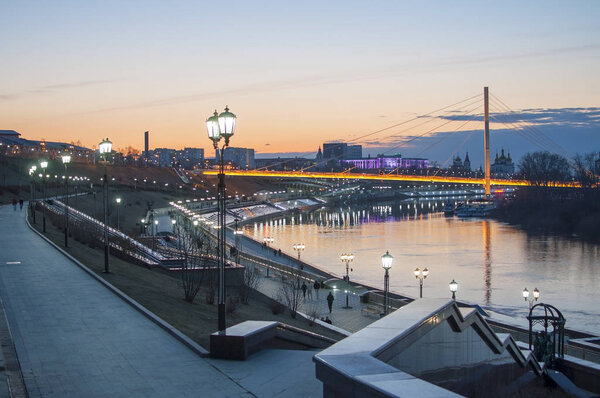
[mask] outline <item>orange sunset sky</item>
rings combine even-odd
[[[588,107],[600,105],[600,1],[473,2],[336,1],[324,2],[216,2],[55,1],[51,2],[4,2],[0,5],[2,49],[0,100],[0,129],[15,129],[25,138],[58,141],[79,141],[90,148],[108,136],[117,148],[132,146],[142,150],[144,130],[151,131],[150,147],[204,147],[208,156],[213,154],[203,121],[217,108],[220,112],[227,104],[238,117],[238,126],[231,145],[256,148],[257,153],[305,152],[312,155],[327,140],[348,140],[481,93],[484,85],[514,109]]]

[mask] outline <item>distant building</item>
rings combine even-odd
[[[156,148],[152,150],[142,152],[142,158],[147,159],[147,164],[159,167],[179,167],[187,169],[191,169],[199,165],[202,165],[204,161],[204,148],[192,148],[188,147],[181,150],[177,150],[169,148]]]
[[[347,144],[345,143],[329,142],[331,143],[323,143],[323,158],[326,160],[333,159],[338,160],[346,158],[347,148]]]
[[[362,146],[360,145],[348,145],[347,148],[345,159],[358,159],[362,158]]]
[[[323,143],[323,153],[322,151],[323,158],[327,160],[332,159],[338,160],[345,159],[358,159],[362,158],[362,145],[348,145],[347,143],[333,142]]]
[[[495,177],[504,178],[511,177],[514,173],[514,165],[509,152],[506,157],[502,148],[500,157],[497,152],[495,157],[494,162],[490,167],[490,174]]]
[[[49,159],[54,159],[66,154],[71,154],[71,162],[93,162],[94,158],[94,150],[70,143],[30,140],[20,138],[21,134],[13,130],[0,130],[0,153],[9,156],[28,158],[38,158],[43,157]]]
[[[187,147],[180,151],[176,151],[176,159],[180,166],[186,169],[193,169],[197,165],[203,163],[204,159],[204,148],[195,148]]]
[[[600,175],[600,153],[599,151],[599,156],[598,158],[595,162],[595,173],[597,176]]]
[[[464,162],[458,154],[454,159],[453,157],[453,163],[450,167],[451,171],[464,172],[470,172],[471,170],[471,163],[469,158],[468,151],[465,156]]]
[[[317,163],[321,163],[323,160],[323,154],[321,150],[321,147],[319,147],[317,154],[315,158],[315,162]]]
[[[256,168],[255,159],[255,153],[253,148],[247,148],[227,147],[224,151],[224,161],[232,164],[232,165],[241,169],[252,169]],[[219,161],[219,151],[217,151],[217,161]]]
[[[429,163],[428,159],[420,158],[404,158],[399,154],[391,156],[385,156],[380,153],[377,157],[371,158],[372,157],[357,159],[347,159],[339,161],[344,168],[349,166],[365,170],[379,170],[386,171],[397,169],[426,169],[429,167]]]

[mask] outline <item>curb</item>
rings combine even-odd
[[[99,276],[93,271],[76,259],[34,228],[30,223],[26,214],[25,220],[29,228],[76,265],[95,279],[113,293],[139,312],[178,340],[198,355],[202,357],[209,357],[209,352],[159,317],[148,310],[136,301],[114,286]]]

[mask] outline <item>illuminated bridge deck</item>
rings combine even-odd
[[[377,174],[355,173],[313,172],[287,171],[270,171],[248,170],[225,170],[226,176],[253,177],[287,178],[318,179],[336,179],[394,181],[411,182],[434,183],[468,184],[481,185],[485,184],[485,178],[477,178],[446,176],[434,176],[418,175],[396,174],[387,174],[381,175]],[[532,186],[530,182],[523,180],[495,179],[491,179],[489,184],[497,186]],[[567,183],[557,182],[549,185],[553,187],[579,187],[578,183]],[[218,170],[205,170],[201,173],[205,175],[218,175]]]

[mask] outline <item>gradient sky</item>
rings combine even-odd
[[[0,77],[0,129],[15,129],[28,139],[78,141],[91,148],[107,135],[117,148],[143,146],[143,131],[151,131],[150,147],[204,147],[212,156],[204,122],[216,107],[220,110],[227,104],[238,117],[238,126],[231,145],[255,148],[257,152],[313,152],[326,140],[348,140],[481,93],[484,85],[513,109],[600,107],[600,1],[542,1],[301,1],[231,1],[225,2],[155,1],[0,1]],[[435,156],[443,162],[450,149]],[[597,123],[591,138],[599,136]]]

